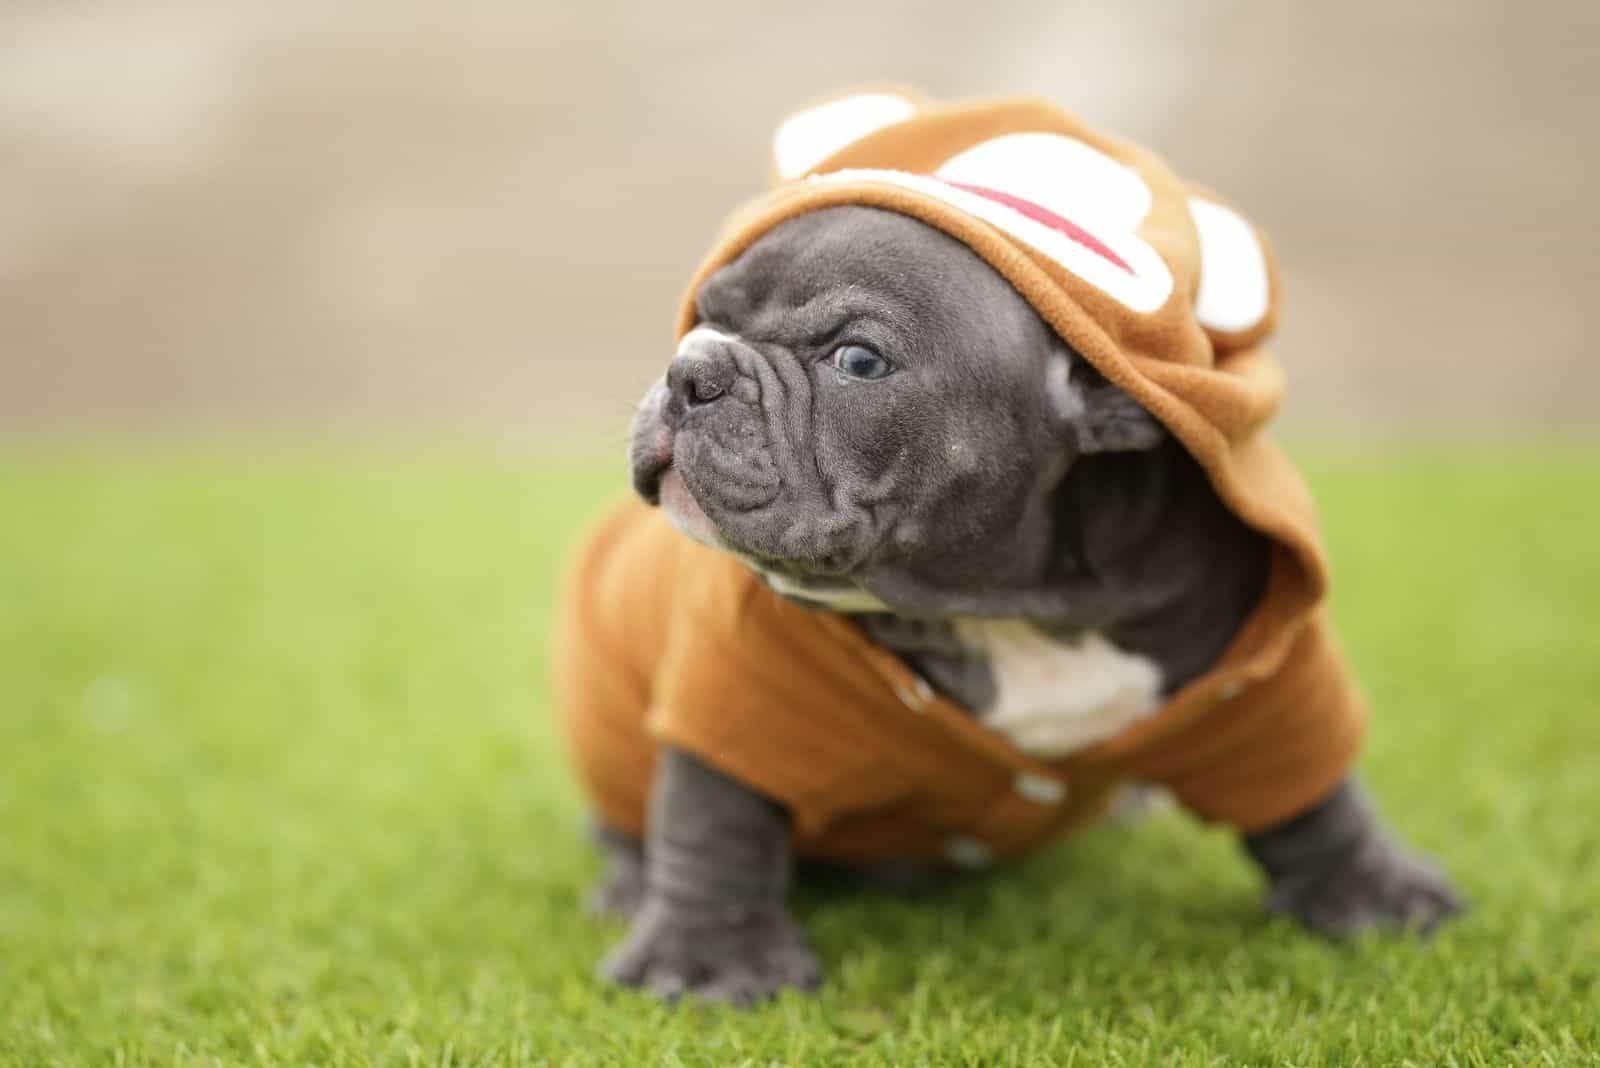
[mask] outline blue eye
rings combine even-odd
[[[847,344],[834,351],[831,361],[834,367],[851,377],[863,379],[879,379],[889,374],[894,368],[887,360],[873,350],[861,345]]]

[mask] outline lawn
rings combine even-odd
[[[541,661],[563,550],[581,523],[622,487],[619,463],[515,456],[249,452],[36,453],[0,459],[0,1065],[1041,1064],[1600,1064],[1600,452],[1302,449],[1323,507],[1339,580],[1335,611],[1376,710],[1363,771],[1402,835],[1440,857],[1473,902],[1473,912],[1427,944],[1391,939],[1334,947],[1258,914],[1259,883],[1226,835],[1173,813],[1094,831],[1025,865],[918,900],[809,888],[799,903],[830,975],[826,991],[743,1013],[695,1006],[672,1009],[596,984],[591,967],[620,931],[582,915],[581,899],[598,866],[579,832],[581,809],[550,722]]]

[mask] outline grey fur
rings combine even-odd
[[[639,408],[630,454],[634,486],[652,502],[670,462],[730,550],[764,571],[785,576],[802,600],[823,600],[838,590],[868,591],[890,610],[858,619],[864,636],[898,652],[952,699],[980,715],[994,699],[994,680],[981,653],[962,646],[947,622],[957,616],[1023,618],[1067,641],[1089,629],[1158,663],[1169,692],[1212,665],[1262,593],[1267,545],[1220,504],[1197,465],[1152,417],[1064,345],[1014,290],[966,246],[906,216],[842,206],[798,217],[771,231],[705,283],[696,297],[701,320],[724,333],[678,358]],[[778,805],[668,746],[652,797],[643,894],[629,939],[605,967],[609,978],[674,996],[687,991],[738,1002],[815,980],[814,960],[781,906],[789,869],[787,820]],[[1316,810],[1249,844],[1272,879],[1272,907],[1336,935],[1391,920],[1432,923],[1457,907],[1438,875],[1392,846],[1372,812],[1343,789]],[[884,379],[850,379],[826,360],[844,342],[869,345],[897,367]]]
[[[1246,838],[1246,848],[1269,878],[1268,910],[1294,917],[1312,929],[1331,937],[1344,938],[1371,927],[1410,926],[1427,933],[1465,904],[1435,864],[1402,848],[1381,823],[1372,801],[1352,778],[1310,811],[1273,830]]]
[[[962,643],[949,621],[908,619],[896,615],[884,613],[863,615],[857,620],[868,639],[895,652],[936,690],[970,713],[980,716],[992,706],[997,696],[997,686],[986,652]]]
[[[596,845],[604,855],[604,872],[601,880],[589,894],[586,903],[589,913],[600,917],[628,920],[636,913],[645,893],[645,854],[642,842],[600,824],[594,824],[590,830]]]
[[[689,993],[707,1000],[746,1004],[765,999],[784,987],[814,988],[821,980],[820,965],[785,906],[791,872],[788,820],[782,809],[685,752],[670,747],[662,754],[651,796],[643,897],[634,911],[629,936],[602,964],[602,975],[618,983],[646,987],[668,1001]],[[616,865],[620,856],[613,846],[611,862]]]

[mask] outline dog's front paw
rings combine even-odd
[[[638,911],[644,895],[644,880],[642,868],[612,863],[586,899],[586,907],[590,914],[600,918],[628,920]]]
[[[784,988],[814,989],[821,981],[821,966],[797,924],[778,909],[754,913],[732,910],[720,914],[711,910],[687,910],[648,896],[637,914],[627,939],[601,965],[601,977],[623,985],[646,988],[667,1002],[691,994],[706,1000],[745,1006],[771,998]]]
[[[612,832],[601,830],[596,832],[596,837],[604,856],[604,875],[587,897],[586,904],[590,914],[603,918],[629,920],[638,910],[645,896],[645,862],[643,850],[639,843]]]
[[[1401,928],[1430,933],[1440,922],[1464,909],[1464,903],[1440,869],[1429,860],[1403,850],[1385,834],[1373,834],[1340,865],[1330,870],[1298,873],[1279,879],[1272,887],[1268,902],[1269,911],[1294,917],[1310,929],[1334,938],[1347,938],[1370,929]]]

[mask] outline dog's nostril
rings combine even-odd
[[[731,362],[717,356],[679,355],[668,368],[667,385],[673,396],[682,407],[689,408],[707,405],[722,397],[734,382],[736,374]]]

